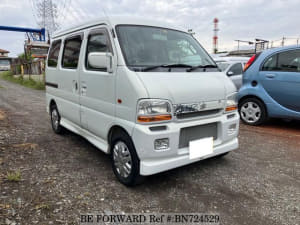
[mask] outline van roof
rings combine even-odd
[[[89,27],[96,26],[102,24],[108,24],[114,27],[118,25],[140,25],[151,26],[167,28],[181,31],[186,32],[186,30],[158,20],[141,18],[142,17],[122,16],[110,16],[108,17],[102,17],[87,21],[80,24],[74,25],[65,29],[62,29],[58,31],[53,34],[52,38],[56,38],[64,35],[84,29]]]

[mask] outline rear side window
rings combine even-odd
[[[76,37],[69,38],[65,40],[63,55],[62,62],[62,67],[72,69],[76,69],[78,65],[79,55],[80,55],[80,51],[82,40],[81,36],[74,36]]]
[[[102,29],[98,29],[100,30],[95,30],[90,33],[88,37],[87,47],[86,54],[86,59],[85,66],[86,64],[86,69],[91,70],[97,70],[104,71],[107,69],[105,68],[95,68],[88,64],[88,54],[94,52],[103,52],[101,53],[111,52],[112,54],[112,50],[109,38],[107,33],[106,30]]]
[[[276,54],[268,58],[265,62],[262,68],[263,71],[276,71],[295,72],[300,72],[300,50],[290,50],[292,51],[287,51]]]
[[[56,67],[58,62],[58,58],[61,44],[61,40],[57,40],[53,42],[49,51],[48,58],[48,67]]]

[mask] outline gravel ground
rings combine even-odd
[[[109,157],[97,149],[82,138],[70,132],[62,136],[56,135],[52,132],[48,116],[45,110],[45,93],[0,80],[0,224],[78,224],[80,213],[95,212],[128,212],[141,213],[145,212],[218,213],[221,218],[221,224],[238,225],[248,224],[255,225],[299,224],[300,192],[300,122],[285,122],[278,120],[273,120],[261,127],[252,127],[241,125],[240,138],[240,148],[221,159],[210,159],[163,173],[148,177],[143,184],[133,188],[128,188],[119,183],[114,177],[111,167]],[[20,171],[20,177],[8,179],[8,173]]]

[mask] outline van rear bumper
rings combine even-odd
[[[209,158],[228,152],[234,150],[238,148],[238,140],[239,139],[235,138],[234,139],[230,141],[216,147],[214,147],[214,153],[201,158],[191,160],[190,158],[189,160],[189,154],[184,155],[171,158],[162,159],[144,160],[140,162],[140,174],[143,175],[150,175],[165,171],[182,166],[189,164]]]

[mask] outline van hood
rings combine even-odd
[[[228,94],[237,91],[234,85],[227,76],[220,72],[200,72],[202,73],[194,72],[181,72],[136,72],[139,77],[143,83],[145,87],[148,92],[149,98],[158,98],[171,100],[173,104],[191,103],[207,101],[224,100]]]

